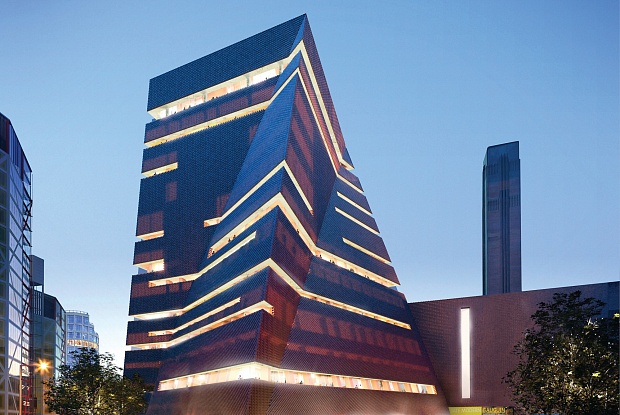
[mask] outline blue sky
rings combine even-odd
[[[101,338],[101,347],[122,361],[128,306],[144,129],[149,79],[298,15],[307,12],[349,151],[409,302],[481,294],[481,170],[486,146],[520,140],[522,200],[522,246],[523,286],[526,290],[618,280],[620,267],[619,22],[618,1],[375,1],[307,2],[113,1],[105,2],[4,0],[0,6],[0,111],[11,119],[34,171],[34,253],[46,260],[46,292],[57,296],[66,309],[88,310]]]

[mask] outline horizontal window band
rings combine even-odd
[[[438,394],[435,385],[390,380],[305,371],[280,368],[262,363],[253,362],[196,373],[160,381],[158,385],[158,391],[181,389],[205,385],[247,380],[295,385],[302,385],[308,387],[332,387],[393,392],[423,394]]]
[[[178,168],[178,162],[174,162],[174,163],[167,164],[147,171],[142,172],[142,174],[146,177],[152,177],[156,175],[164,173],[175,170]]]
[[[142,240],[148,240],[157,238],[165,236],[164,235],[164,231],[162,230],[158,231],[156,231],[145,234],[137,235],[136,237]]]
[[[270,101],[266,101],[219,117],[210,120],[163,136],[145,143],[146,146],[150,148],[161,144],[181,138],[185,136],[199,132],[233,120],[242,117],[264,110],[268,107]]]

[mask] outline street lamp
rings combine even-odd
[[[23,408],[24,404],[23,399],[23,382],[22,384],[23,367],[33,367],[37,371],[43,373],[47,373],[50,367],[49,362],[40,359],[35,363],[20,363],[19,378],[19,415],[23,415]],[[30,384],[29,388],[32,386]]]

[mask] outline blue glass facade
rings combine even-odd
[[[132,278],[128,331],[125,375],[139,374],[156,387],[147,414],[192,413],[328,413],[404,411],[408,413],[447,413],[445,401],[403,295],[393,289],[400,284],[347,151],[307,19],[303,15],[155,78],[150,82],[148,112],[156,119],[146,126],[136,237],[134,264],[142,270]],[[351,408],[343,412],[343,401]]]
[[[26,365],[30,362],[29,350],[31,325],[29,303],[29,296],[31,281],[30,257],[31,253],[31,169],[15,131],[9,119],[0,113],[0,323],[0,413],[15,415],[19,412],[20,388],[20,371],[24,374],[26,386],[31,379]]]

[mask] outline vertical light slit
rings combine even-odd
[[[461,379],[462,399],[469,399],[471,396],[471,379],[470,342],[470,308],[461,308],[460,313],[460,334],[461,356]]]

